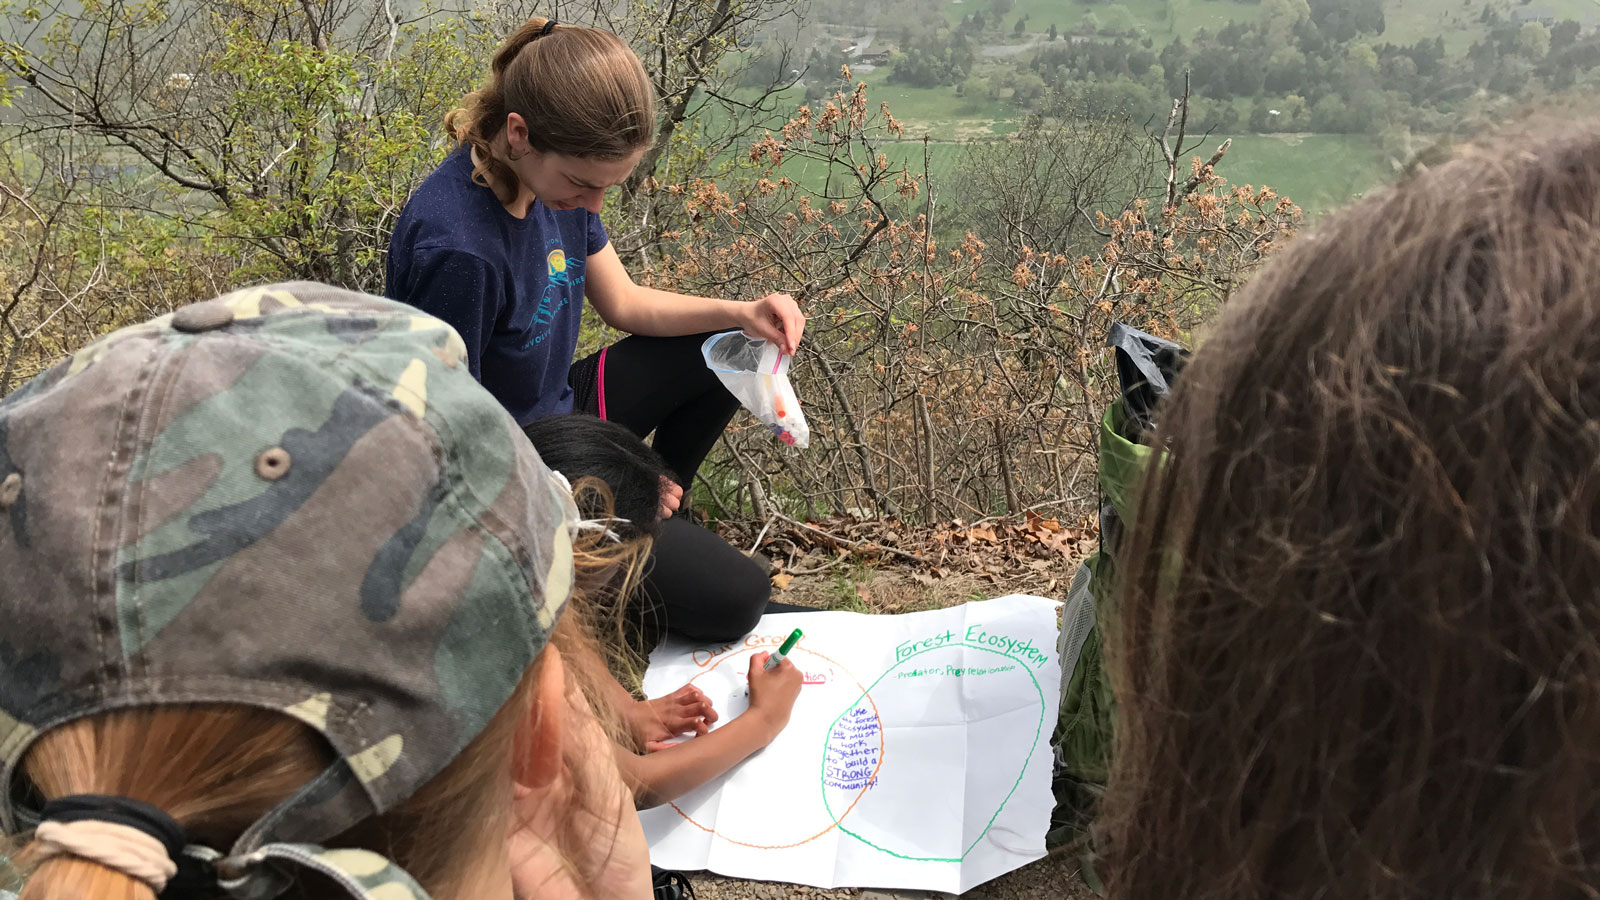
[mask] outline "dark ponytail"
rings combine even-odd
[[[661,522],[660,505],[661,479],[670,476],[670,469],[660,455],[623,425],[582,413],[571,413],[541,419],[524,426],[524,431],[546,465],[576,483],[585,478],[593,478],[603,483],[609,495],[606,499],[611,514],[625,520],[628,524],[615,527],[625,540],[657,536]],[[578,497],[580,509],[588,518],[600,518],[607,511],[588,507],[595,498]]]

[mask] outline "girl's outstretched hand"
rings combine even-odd
[[[742,326],[743,330],[750,334],[776,344],[785,353],[792,355],[797,351],[806,320],[794,299],[787,294],[775,293],[747,304],[747,321]]]
[[[719,717],[708,697],[695,686],[685,685],[669,695],[636,703],[626,714],[628,724],[640,746],[648,752],[666,748],[671,739],[684,734],[705,734]]]

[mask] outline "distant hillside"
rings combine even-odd
[[[1272,184],[1315,213],[1338,205],[1389,179],[1440,132],[1469,132],[1526,107],[1600,92],[1600,0],[1059,0],[814,0],[804,8],[805,26],[791,25],[789,71],[801,80],[781,97],[785,105],[819,100],[843,86],[837,76],[843,64],[908,126],[908,136],[928,136],[956,153],[961,142],[1004,139],[1053,91],[1074,96],[1085,112],[1159,119],[1191,76],[1191,130],[1237,139],[1222,172],[1231,182]],[[770,45],[750,48],[752,60],[773,58]]]

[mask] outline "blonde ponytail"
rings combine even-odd
[[[197,842],[227,847],[243,829],[329,766],[331,754],[309,728],[286,716],[248,708],[194,705],[128,710],[78,720],[48,731],[29,752],[22,767],[29,780],[46,799],[78,794],[107,794],[130,797],[156,806],[182,825]],[[15,861],[23,872],[33,869],[18,900],[155,900],[150,885],[120,871],[74,855],[48,856],[45,847],[36,839],[23,846]],[[137,752],[139,747],[160,748],[160,752]]]
[[[24,887],[18,900],[65,900],[70,897],[85,900],[155,900],[156,894],[149,885],[122,872],[85,860],[72,857],[55,857],[42,863]]]

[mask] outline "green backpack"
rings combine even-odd
[[[1153,413],[1159,399],[1166,395],[1187,354],[1180,346],[1118,323],[1111,330],[1108,343],[1115,349],[1121,395],[1106,411],[1099,426],[1100,547],[1076,572],[1063,607],[1058,653],[1062,664],[1061,709],[1055,736],[1057,816],[1050,843],[1059,844],[1085,832],[1107,778],[1113,739],[1114,702],[1104,663],[1101,624],[1116,613],[1110,604],[1114,557],[1126,525],[1134,513],[1134,492],[1154,449],[1141,441],[1153,424]],[[1086,866],[1084,873],[1093,888],[1092,871]]]

